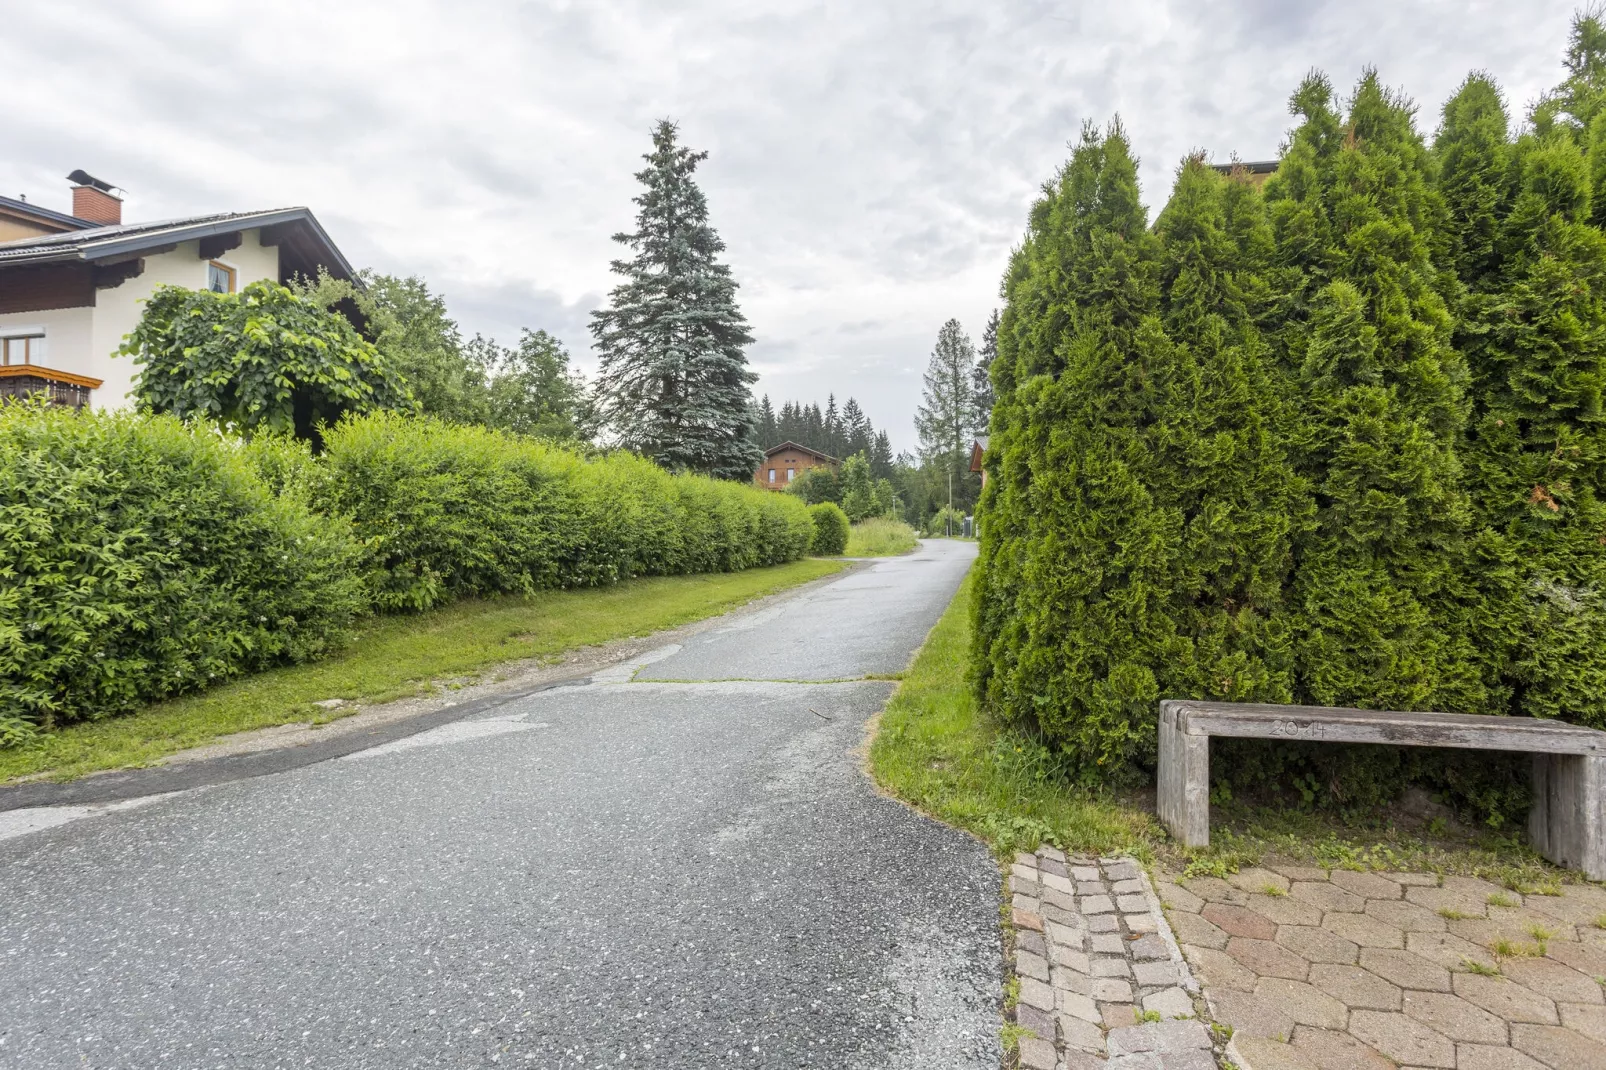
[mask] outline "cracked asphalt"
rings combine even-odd
[[[879,562],[619,668],[332,761],[159,798],[0,842],[0,1067],[672,1067],[996,1068],[1000,1060],[999,873],[981,844],[878,795],[861,767],[865,725],[894,685],[858,678],[902,669],[947,604],[975,553],[971,543],[926,541],[914,555]]]

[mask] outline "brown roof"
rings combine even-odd
[[[804,453],[833,464],[841,463],[838,459],[822,452],[794,442],[787,441],[765,450],[765,457],[768,458],[787,450],[792,450]]]

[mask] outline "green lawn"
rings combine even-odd
[[[757,598],[842,570],[844,561],[812,559],[785,565],[734,573],[637,579],[611,587],[464,601],[417,616],[389,616],[372,619],[343,652],[316,663],[277,669],[226,683],[203,693],[156,704],[134,714],[65,728],[22,750],[0,750],[0,781],[40,773],[67,780],[93,771],[144,764],[226,734],[287,723],[333,719],[341,715],[312,705],[331,698],[377,702],[423,693],[440,680],[470,676],[508,660],[553,656],[575,648],[645,634],[716,615]]]
[[[901,521],[885,518],[872,518],[852,526],[845,554],[851,557],[889,556],[908,553],[917,547],[917,535],[913,528]]]
[[[1002,856],[1050,842],[1066,850],[1090,853],[1130,852],[1145,861],[1161,861],[1173,871],[1222,876],[1270,857],[1330,868],[1420,870],[1476,875],[1527,894],[1575,878],[1540,860],[1513,829],[1504,833],[1439,820],[1423,827],[1392,807],[1364,814],[1314,812],[1282,799],[1214,806],[1211,846],[1186,850],[1167,838],[1141,798],[1084,790],[1057,774],[1051,755],[1024,735],[993,724],[979,711],[966,679],[969,638],[969,579],[928,638],[883,714],[869,753],[872,771],[884,789],[937,818],[977,834]]]
[[[929,637],[883,713],[869,755],[877,781],[891,793],[939,819],[977,834],[1002,855],[1035,848],[1045,840],[1070,851],[1106,853],[1128,851],[1148,859],[1158,836],[1151,816],[1110,796],[1078,789],[1055,776],[1044,752],[1022,736],[991,724],[980,712],[965,678],[968,658],[970,583],[968,578]]]

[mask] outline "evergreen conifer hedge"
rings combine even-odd
[[[1290,101],[1297,121],[1277,172],[1263,188],[1188,158],[1153,226],[1146,219],[1126,131],[1089,127],[1037,204],[1007,271],[992,379],[995,395],[974,604],[974,682],[987,705],[1048,739],[1085,781],[1129,778],[1154,764],[1157,700],[1168,697],[1533,715],[1606,727],[1606,252],[1599,207],[1606,195],[1606,86],[1564,86],[1515,137],[1497,86],[1474,74],[1448,104],[1431,147],[1415,128],[1413,105],[1368,71],[1342,103],[1322,75],[1309,76]],[[1416,777],[1436,782],[1500,821],[1521,809],[1521,774],[1515,766],[1422,752],[1261,745],[1235,747],[1225,779],[1300,782],[1327,801],[1372,801]],[[1574,51],[1606,40],[1588,16],[1575,27]],[[1606,63],[1578,62],[1575,78],[1606,80]]]

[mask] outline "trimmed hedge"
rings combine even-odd
[[[122,712],[168,695],[273,664],[314,658],[341,640],[347,626],[369,606],[360,568],[363,551],[342,520],[317,516],[298,496],[277,496],[255,472],[235,438],[188,429],[172,417],[78,413],[36,404],[0,403],[0,538],[4,538],[4,564],[0,566],[0,742],[29,735],[33,726],[48,726]]]
[[[824,502],[808,507],[814,527],[810,552],[817,556],[835,556],[845,553],[850,533],[850,524],[846,513],[834,503]]]
[[[388,412],[348,419],[325,433],[325,452],[319,459],[314,496],[323,510],[348,517],[371,553],[376,605],[386,609],[422,609],[458,596],[606,584],[633,576],[736,570],[794,560],[807,553],[813,526],[801,501],[741,484],[688,475],[672,475],[633,454],[613,454],[589,461],[565,449],[503,432]]]
[[[263,433],[248,443],[207,426],[188,427],[169,415],[74,412],[36,404],[0,403],[0,532],[6,551],[0,570],[0,746],[27,740],[38,728],[115,714],[234,675],[319,656],[342,640],[351,622],[372,609],[419,610],[459,596],[607,584],[632,576],[735,570],[796,560],[807,552],[815,527],[802,501],[744,485],[670,473],[632,454],[591,458],[515,435],[386,412],[348,420],[326,432],[326,451],[314,458],[305,442]]]

